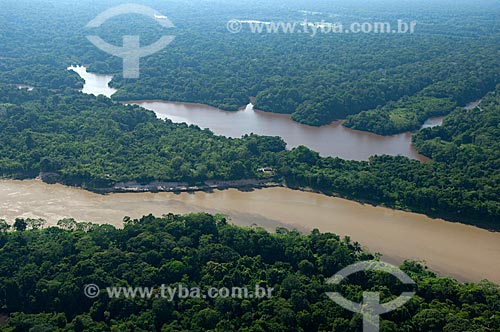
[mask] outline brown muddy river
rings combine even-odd
[[[352,130],[341,125],[340,121],[321,127],[314,127],[303,125],[291,120],[289,115],[270,113],[254,110],[250,104],[245,109],[234,112],[223,111],[206,105],[159,101],[136,101],[132,102],[155,112],[159,118],[167,118],[177,123],[193,124],[203,128],[208,128],[216,134],[235,138],[252,133],[269,136],[281,136],[290,148],[304,145],[318,152],[323,156],[339,157],[343,159],[354,160],[367,160],[370,156],[387,154],[392,155],[400,155],[423,161],[429,160],[417,152],[412,145],[412,133],[406,133],[390,136],[382,136],[360,131]]]
[[[433,270],[444,275],[450,275],[463,281],[478,281],[485,278],[500,283],[500,265],[497,260],[500,255],[500,233],[490,232],[476,227],[429,218],[422,215],[362,204],[347,200],[282,188],[269,188],[246,192],[235,190],[175,194],[171,193],[153,193],[99,195],[75,188],[58,185],[48,185],[36,180],[24,181],[2,180],[0,184],[0,217],[10,221],[17,217],[44,217],[52,225],[64,217],[71,217],[81,221],[89,221],[97,223],[109,223],[119,227],[124,216],[138,217],[151,213],[159,216],[171,212],[176,213],[203,212],[228,214],[236,225],[259,225],[271,230],[280,225],[306,232],[316,227],[323,232],[332,232],[343,236],[348,235],[372,251],[382,253],[385,261],[400,263],[405,259],[422,260]]]

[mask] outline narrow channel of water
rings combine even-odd
[[[442,126],[444,119],[447,116],[439,116],[437,117],[431,117],[425,121],[425,122],[422,127],[423,128],[430,128],[438,126]],[[465,106],[464,105],[464,109],[469,110],[471,110],[477,107],[481,103],[481,99],[480,99],[473,102],[469,103]]]
[[[426,120],[422,126],[422,128],[430,128],[440,126],[442,125],[444,118],[444,116],[439,116],[441,117],[431,117]]]
[[[100,75],[92,73],[87,72],[86,67],[82,66],[71,66],[66,69],[76,72],[79,76],[85,80],[85,83],[82,92],[87,94],[98,95],[103,95],[109,98],[118,90],[109,87],[109,84],[114,76],[110,75]]]

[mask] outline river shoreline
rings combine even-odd
[[[247,189],[247,190],[263,188],[281,187],[282,185],[272,179],[243,179],[241,180],[230,180],[224,181],[212,180],[208,180],[196,185],[191,185],[185,182],[167,182],[155,181],[148,184],[140,184],[134,181],[118,183],[109,188],[99,188],[89,189],[90,191],[103,194],[114,193],[144,193],[171,192],[175,193],[188,192],[196,192],[200,191],[209,193],[214,190],[237,189]]]
[[[59,173],[49,172],[41,172],[37,175],[29,173],[16,175],[11,177],[0,177],[4,181],[11,180],[15,181],[34,180],[39,180],[47,184],[58,184],[70,187],[73,187],[99,194],[124,193],[146,193],[171,192],[175,193],[188,192],[196,192],[200,191],[209,193],[214,190],[237,189],[253,189],[279,187],[285,187],[282,183],[271,177],[260,179],[221,180],[206,180],[202,182],[194,183],[170,181],[153,181],[148,183],[142,184],[136,181],[132,181],[118,182],[108,187],[90,187],[62,181]]]

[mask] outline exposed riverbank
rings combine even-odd
[[[90,190],[99,193],[122,193],[161,192],[195,192],[199,191],[210,192],[214,190],[237,189],[246,189],[267,188],[281,186],[281,184],[271,179],[243,179],[241,180],[229,180],[225,181],[213,180],[208,180],[195,185],[191,185],[186,182],[167,182],[155,181],[148,184],[141,184],[134,181],[118,183],[108,188],[97,188]]]
[[[38,180],[48,184],[57,184],[75,187],[92,192],[101,194],[120,193],[142,193],[171,192],[175,193],[184,192],[195,192],[199,191],[210,192],[214,190],[237,189],[252,189],[278,187],[284,186],[282,182],[271,177],[259,179],[223,180],[208,180],[194,184],[186,182],[177,182],[155,181],[148,183],[142,184],[136,181],[119,182],[107,187],[96,187],[80,186],[70,183],[66,183],[61,180],[61,176],[57,173],[51,172],[40,172],[37,176],[33,174],[19,174],[14,177],[0,177],[0,181]]]

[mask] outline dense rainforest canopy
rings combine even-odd
[[[439,1],[399,2],[379,1],[375,4],[337,1],[289,1],[286,6],[267,1],[235,4],[229,1],[216,4],[172,1],[147,1],[143,3],[167,15],[175,25],[174,29],[163,30],[153,21],[138,15],[128,15],[114,18],[98,29],[84,29],[85,25],[98,14],[115,4],[111,1],[90,5],[63,0],[49,5],[42,1],[9,1],[2,9],[0,16],[7,24],[0,26],[0,72],[0,82],[63,89],[81,84],[75,74],[64,72],[69,64],[88,64],[90,71],[115,75],[112,85],[120,89],[113,97],[118,100],[160,99],[201,103],[232,111],[248,103],[248,97],[256,97],[256,107],[265,111],[290,114],[294,120],[311,125],[323,125],[349,116],[346,125],[353,128],[386,134],[418,129],[428,116],[449,114],[456,106],[462,106],[481,97],[500,83],[500,32],[497,23],[500,8],[498,3],[483,0],[470,3],[463,1]],[[314,37],[305,33],[252,33],[247,25],[239,34],[228,33],[225,23],[231,19],[249,19],[269,21],[341,23],[346,26],[353,22],[366,22],[377,22],[418,21],[414,34],[339,34],[317,33]],[[141,60],[141,74],[138,80],[122,79],[122,60],[108,55],[95,47],[84,37],[95,34],[116,45],[121,45],[123,35],[140,35],[142,44],[147,45],[165,34],[173,35],[177,38],[164,50]]]
[[[282,2],[262,0],[237,4],[233,1],[143,1],[171,19],[177,27],[167,33],[177,37],[167,49],[141,61],[141,76],[137,81],[121,78],[122,61],[98,50],[84,38],[93,33],[119,46],[123,36],[140,34],[142,46],[152,43],[165,33],[154,21],[132,15],[113,19],[94,31],[83,28],[93,17],[121,1],[7,0],[1,4],[0,23],[0,177],[31,178],[49,172],[62,183],[94,189],[130,180],[146,183],[157,180],[199,183],[208,180],[231,180],[268,177],[257,169],[271,167],[274,180],[295,188],[305,188],[500,230],[500,63],[499,4],[493,1],[380,1],[376,4],[329,0]],[[258,228],[241,228],[228,224],[224,217],[201,214],[181,216],[169,214],[159,218],[148,216],[135,221],[125,217],[125,228],[63,220],[57,226],[43,229],[44,220],[18,219],[13,223],[0,220],[0,330],[8,332],[193,331],[361,331],[362,316],[342,309],[326,296],[326,279],[350,263],[379,257],[361,250],[360,244],[315,230],[309,236],[279,228],[274,235]],[[140,107],[123,105],[115,101],[150,99],[197,102],[233,111],[246,104],[251,96],[263,111],[291,114],[292,119],[308,125],[322,125],[341,118],[351,128],[386,134],[418,129],[427,117],[449,114],[441,127],[419,130],[414,137],[415,147],[433,161],[424,163],[397,156],[374,156],[363,162],[323,157],[303,146],[288,151],[281,138],[250,135],[237,139],[222,137],[196,127],[164,121]],[[416,295],[408,304],[382,317],[381,332],[500,332],[500,289],[489,282],[462,284],[449,278],[439,278],[417,263],[407,262],[401,268],[416,281]],[[418,20],[417,33],[398,35],[343,35],[253,34],[246,29],[234,35],[225,30],[228,19],[244,19],[304,21],[377,21]],[[110,299],[104,293],[94,299],[85,298],[83,288],[90,283],[106,286],[154,286],[179,283],[201,287],[262,286],[276,289],[270,299],[125,299]],[[354,276],[337,289],[359,303],[364,290],[380,291],[386,301],[407,289],[395,280],[377,273]],[[111,84],[120,90],[111,99],[80,94],[83,81],[66,67],[78,64],[88,65],[90,71],[115,75]],[[465,110],[462,105],[485,96],[477,109]],[[18,84],[33,86],[33,92],[17,88]]]
[[[280,228],[273,234],[259,228],[242,228],[230,225],[223,217],[199,214],[181,216],[169,214],[161,218],[149,216],[136,220],[125,218],[125,227],[121,230],[109,225],[92,225],[64,219],[59,227],[0,233],[0,316],[9,315],[7,322],[0,320],[0,329],[5,332],[116,331],[152,332],[213,331],[219,332],[236,331],[254,332],[275,331],[330,331],[361,332],[362,316],[345,310],[327,297],[326,291],[337,291],[353,301],[361,302],[364,290],[381,292],[381,300],[385,302],[399,296],[402,291],[416,291],[416,295],[404,306],[381,317],[381,332],[487,332],[500,330],[500,289],[489,282],[461,284],[451,278],[440,278],[413,262],[406,262],[401,268],[416,282],[416,286],[404,285],[384,273],[357,273],[335,288],[325,284],[326,280],[343,268],[357,261],[374,259],[372,255],[361,250],[358,244],[331,234],[323,234],[315,230],[307,236]],[[251,289],[256,285],[274,288],[271,298],[175,298],[171,301],[164,297],[145,299],[129,297],[110,298],[104,287],[158,287],[162,284],[201,288],[206,291],[210,287],[247,287]],[[87,284],[96,284],[104,290],[96,299],[86,298],[83,290]]]
[[[215,135],[208,130],[202,130],[197,127],[158,120],[153,112],[147,111],[137,106],[124,106],[102,96],[98,98],[77,92],[69,92],[65,95],[51,95],[46,91],[35,90],[31,92],[0,87],[0,126],[1,130],[0,167],[2,174],[6,176],[31,177],[42,172],[60,173],[62,182],[92,188],[108,186],[119,181],[136,180],[143,183],[159,180],[195,182],[212,179],[222,180],[258,177],[257,168],[277,164],[278,153],[285,150],[285,144],[280,138],[249,136],[242,139],[233,139]],[[16,99],[24,97],[26,101],[20,104],[14,104]]]
[[[286,150],[284,141],[277,137],[246,136],[240,139],[225,138],[199,128],[157,119],[153,113],[136,106],[124,106],[103,97],[95,97],[69,91],[65,95],[53,94],[47,90],[36,89],[30,92],[7,86],[0,86],[0,175],[7,177],[35,177],[41,172],[59,173],[61,182],[91,189],[108,186],[121,181],[134,180],[144,183],[156,180],[198,182],[211,179],[228,180],[263,177],[257,168],[268,167],[274,168],[276,181],[285,181],[290,187],[305,187],[350,198],[369,201],[461,221],[472,222],[490,228],[498,228],[500,217],[500,156],[498,146],[498,119],[500,99],[500,86],[485,97],[479,108],[472,110],[457,109],[447,118],[442,127],[421,130],[415,137],[416,146],[435,161],[422,163],[404,157],[376,156],[365,162],[349,161],[331,157],[325,158],[305,147]]]

